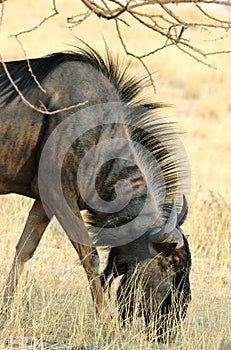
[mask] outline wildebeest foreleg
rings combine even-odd
[[[4,303],[4,307],[6,307],[10,304],[15,289],[17,285],[25,263],[27,261],[32,257],[37,247],[46,228],[49,223],[49,220],[44,210],[40,200],[36,200],[33,205],[28,217],[22,234],[18,243],[16,247],[16,252],[10,272],[7,280],[6,287],[4,293],[4,297],[3,301]]]
[[[71,242],[78,253],[79,256],[82,264],[84,268],[88,279],[93,300],[94,303],[96,308],[97,313],[101,314],[106,312],[105,311],[105,306],[102,288],[100,278],[98,272],[98,265],[99,257],[96,249],[91,247],[86,246],[75,242],[71,240]]]

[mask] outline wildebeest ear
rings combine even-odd
[[[157,253],[162,254],[167,257],[168,256],[169,256],[172,251],[176,248],[177,244],[178,243],[169,243],[165,242],[167,243],[157,243],[159,244],[153,243],[153,247],[155,251],[156,250]]]

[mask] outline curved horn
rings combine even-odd
[[[177,217],[177,225],[181,225],[183,222],[187,214],[188,209],[188,205],[187,200],[184,194],[183,196],[183,203],[182,208],[180,213]]]
[[[179,236],[180,234],[177,230],[173,230],[176,228],[177,222],[177,214],[175,202],[173,199],[171,212],[167,222],[162,228],[160,227],[155,227],[150,230],[149,235],[151,240],[155,243],[160,243],[164,241],[167,242],[167,241],[174,242],[179,240]]]

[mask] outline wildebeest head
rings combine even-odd
[[[187,239],[180,227],[186,218],[187,212],[187,203],[184,196],[182,212],[177,216],[175,204],[173,201],[171,213],[167,222],[163,227],[156,227],[150,230],[144,235],[135,241],[123,246],[118,247],[114,247],[110,250],[107,266],[102,277],[102,284],[105,284],[110,275],[113,276],[109,283],[109,287],[114,277],[123,275],[117,290],[117,299],[120,316],[123,326],[127,320],[131,321],[134,316],[144,316],[148,332],[151,335],[156,334],[158,341],[166,341],[167,337],[171,334],[171,330],[176,323],[185,317],[188,305],[191,299],[189,276],[191,264],[191,257]]]

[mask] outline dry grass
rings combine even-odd
[[[175,108],[166,111],[168,118],[178,121],[178,129],[183,132],[181,137],[186,147],[191,165],[193,182],[188,219],[183,228],[188,233],[193,259],[191,281],[193,298],[187,318],[178,334],[175,344],[162,346],[146,342],[144,325],[138,321],[124,332],[118,330],[115,307],[111,305],[113,317],[111,324],[102,325],[97,323],[94,317],[87,281],[74,251],[65,237],[51,227],[46,233],[34,257],[27,265],[23,275],[12,306],[12,315],[1,331],[1,337],[20,337],[26,335],[78,345],[96,343],[115,331],[116,337],[110,346],[114,349],[170,349],[227,350],[231,348],[231,329],[230,325],[231,303],[231,222],[230,218],[231,200],[230,156],[231,152],[230,132],[231,128],[230,71],[230,56],[222,56],[211,59],[217,70],[210,69],[171,49],[149,59],[149,67],[154,73],[157,91],[155,99],[174,104]],[[1,273],[0,290],[3,290],[4,284],[14,253],[14,248],[22,230],[29,209],[31,205],[31,200],[14,195],[0,197],[1,226],[0,231],[0,267]],[[1,33],[0,50],[5,58],[12,59],[23,57],[23,53],[14,38],[8,38],[8,35],[34,26],[48,13],[45,0],[35,3],[29,0],[7,2],[5,6],[5,15]],[[36,56],[59,50],[68,48],[67,43],[79,43],[64,27],[64,16],[73,13],[74,0],[57,3],[65,14],[56,17],[32,34],[27,34],[21,37],[28,56]],[[73,33],[96,47],[103,48],[102,33],[108,42],[112,43],[116,36],[108,23],[95,20],[75,29]],[[131,27],[126,33],[130,46],[138,49],[151,46],[150,38],[139,33],[139,39]],[[141,68],[135,61],[131,67],[135,74],[144,74]],[[117,53],[122,51],[116,43],[111,46]],[[222,44],[230,49],[230,37]],[[200,33],[194,32],[194,39],[199,41]],[[209,45],[221,45],[216,41]]]

